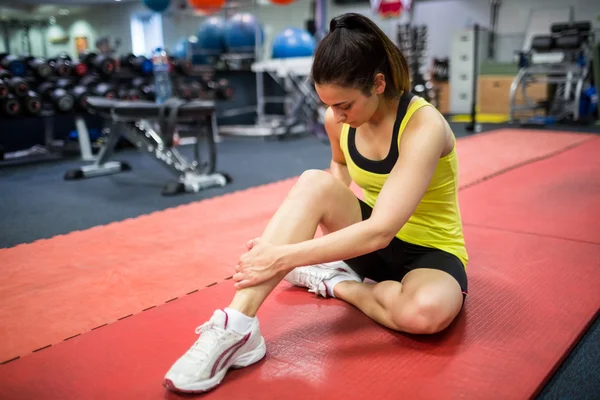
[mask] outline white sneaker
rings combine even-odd
[[[228,314],[221,310],[216,310],[210,320],[196,329],[196,333],[201,335],[191,348],[180,358],[173,365],[164,378],[164,385],[172,391],[188,393],[199,393],[207,391],[219,385],[229,368],[239,368],[248,366],[261,360],[266,355],[266,348],[264,340],[260,332],[258,320],[256,318],[249,333],[243,334],[227,329]]]
[[[334,262],[319,264],[309,266],[297,267],[285,276],[285,280],[295,286],[305,287],[309,289],[309,292],[314,293],[323,297],[328,297],[327,285],[323,282],[341,274],[345,274],[353,277],[362,282],[362,278],[351,269],[347,264],[342,261],[336,261]]]

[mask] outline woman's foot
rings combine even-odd
[[[241,333],[233,330],[228,325],[229,316],[223,310],[216,310],[210,320],[196,329],[196,333],[201,335],[198,339],[186,353],[173,365],[164,378],[164,386],[173,391],[187,393],[200,393],[210,390],[219,385],[229,368],[239,368],[248,366],[261,360],[266,355],[266,346],[260,331],[258,319],[255,318],[249,330]]]
[[[358,282],[362,282],[363,279],[357,274],[345,263],[340,260],[335,262],[327,263],[301,267],[296,268],[286,275],[285,280],[295,286],[305,287],[309,289],[309,292],[314,293],[323,297],[334,297],[333,292],[333,287],[338,283],[342,281],[350,280]]]

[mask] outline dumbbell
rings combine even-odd
[[[226,79],[221,79],[217,81],[213,81],[211,80],[205,83],[209,89],[214,91],[217,99],[225,100],[230,99],[233,95],[233,90]]]
[[[118,90],[118,98],[123,100],[132,101],[137,101],[141,99],[142,95],[141,91],[135,88],[130,88],[126,86],[121,86]]]
[[[102,75],[107,77],[112,76],[116,72],[117,66],[117,62],[112,58],[108,56],[103,55],[99,55],[95,53],[91,52],[81,53],[80,60],[87,65],[89,69],[93,69]]]
[[[73,88],[70,92],[73,97],[74,97],[75,101],[75,105],[77,109],[81,111],[86,111],[88,102],[87,100],[91,93],[89,88],[85,86],[79,85]]]
[[[83,77],[87,75],[89,71],[89,70],[88,66],[84,63],[77,61],[73,61],[75,62],[71,62],[71,71],[72,75],[79,77]]]
[[[118,98],[118,92],[114,85],[108,83],[102,82],[97,76],[89,75],[80,80],[79,85],[88,88],[89,95],[108,98]]]
[[[12,93],[18,97],[22,97],[26,96],[29,89],[28,83],[23,79],[19,77],[12,77],[8,71],[4,71],[0,70],[0,81],[4,81],[4,82],[8,89],[8,91]]]
[[[21,61],[24,62],[37,78],[41,79],[45,79],[49,77],[53,74],[53,68],[49,65],[47,61],[42,58],[30,56],[22,57]]]
[[[75,83],[73,79],[65,78],[63,78],[56,81],[55,87],[67,90],[67,91],[75,87]]]
[[[175,84],[177,95],[186,100],[197,99],[202,97],[205,93],[203,85],[197,81],[188,82],[184,80],[180,80],[176,85]]]
[[[204,93],[204,89],[200,83],[196,81],[192,81],[192,82],[188,84],[192,92],[192,97],[193,99],[197,99],[203,97]]]
[[[0,77],[0,100],[4,99],[7,97],[9,93],[9,89],[6,83]]]
[[[128,91],[128,97],[133,101],[137,101],[143,99],[144,95],[139,89],[134,88],[130,88]]]
[[[121,67],[126,67],[131,69],[137,73],[144,75],[150,75],[153,71],[153,66],[152,61],[143,56],[136,56],[133,54],[129,54],[121,58]]]
[[[176,87],[176,91],[178,94],[178,96],[185,100],[190,100],[194,98],[193,93],[191,86],[186,82],[179,82],[177,86]]]
[[[175,73],[178,74],[185,75],[185,76],[189,75],[191,71],[192,65],[190,61],[185,59],[177,59],[173,57],[169,57],[170,66],[170,70]]]
[[[0,101],[0,113],[9,116],[13,117],[19,115],[21,110],[20,104],[17,98],[13,94],[9,93],[7,97],[1,100]]]
[[[75,104],[75,99],[73,95],[69,93],[64,89],[60,88],[56,88],[53,83],[49,82],[45,82],[39,86],[37,90],[41,97],[51,102],[55,110],[60,113],[65,113],[70,112],[73,108]]]
[[[146,79],[142,77],[135,77],[131,82],[131,87],[134,88],[141,90],[141,88],[149,84],[147,79]]]
[[[66,77],[71,75],[73,71],[73,64],[70,56],[64,54],[52,59],[50,59],[49,62],[50,67],[52,68],[57,76]]]
[[[90,88],[92,95],[111,99],[113,98],[117,98],[118,95],[117,91],[113,85],[108,83],[99,83],[99,84]]]
[[[37,115],[41,112],[42,108],[42,100],[38,93],[33,91],[29,90],[26,96],[21,99],[22,112],[31,115]]]
[[[142,92],[140,90],[133,88],[123,88],[119,90],[119,98],[124,100],[131,101],[139,101],[143,96]]]
[[[149,84],[141,87],[140,89],[142,93],[142,98],[143,98],[150,101],[155,101],[156,99],[155,87],[153,84]]]
[[[95,75],[87,75],[80,79],[80,80],[78,85],[87,86],[85,87],[90,87],[98,85],[101,81],[99,76]]]
[[[17,77],[24,76],[26,71],[26,65],[16,56],[4,53],[0,55],[0,67],[10,72],[13,76]]]

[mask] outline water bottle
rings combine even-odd
[[[167,54],[165,50],[161,48],[157,48],[154,52],[152,58],[155,83],[155,89],[156,103],[162,104],[168,99],[172,97],[172,87],[169,72],[169,62]]]

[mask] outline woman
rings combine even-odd
[[[457,197],[457,160],[454,135],[441,114],[424,100],[410,94],[408,65],[400,51],[372,21],[359,14],[345,14],[332,20],[329,33],[320,43],[315,53],[312,75],[318,95],[328,107],[325,124],[332,148],[331,173],[311,169],[302,174],[260,237],[248,243],[248,252],[241,256],[233,277],[237,291],[229,307],[216,311],[211,319],[196,331],[201,335],[192,348],[175,363],[165,378],[165,385],[172,390],[187,392],[203,392],[218,385],[229,368],[247,366],[263,358],[266,350],[256,315],[260,306],[276,285],[283,279],[323,296],[339,298],[355,306],[375,321],[391,329],[416,334],[431,334],[445,329],[460,312],[467,290],[467,258]],[[363,189],[364,202],[358,199],[348,187],[352,180]],[[319,225],[327,235],[313,238]],[[366,277],[375,283],[361,282]]]

